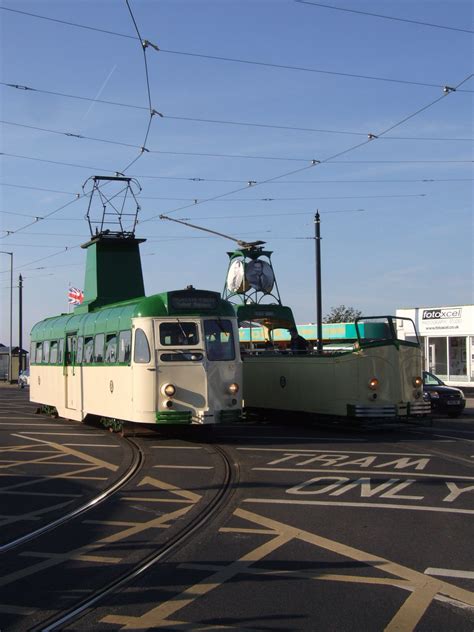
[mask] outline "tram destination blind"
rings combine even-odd
[[[170,305],[173,310],[179,311],[183,310],[204,311],[212,311],[217,309],[218,305],[218,300],[216,296],[207,294],[197,295],[175,295],[170,296]]]

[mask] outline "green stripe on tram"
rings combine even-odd
[[[175,424],[179,423],[186,424],[192,424],[192,415],[191,411],[163,411],[161,412],[156,412],[156,422],[164,424]]]

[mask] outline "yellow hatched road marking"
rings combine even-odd
[[[59,509],[67,506],[74,501],[71,500],[64,502],[33,511],[28,513],[8,516],[4,517],[0,520],[0,527],[9,524],[26,520],[28,521],[32,520],[33,521],[38,520],[40,516],[50,512],[56,509]]]
[[[424,574],[381,557],[350,546],[242,509],[236,509],[234,516],[260,526],[259,534],[264,529],[274,537],[225,567],[209,567],[213,574],[190,587],[140,616],[107,615],[102,622],[120,625],[126,629],[142,629],[166,626],[172,624],[168,618],[201,596],[205,595],[240,573],[252,572],[256,574],[267,572],[249,568],[253,563],[261,560],[282,546],[296,539],[370,566],[379,571],[385,572],[393,577],[378,578],[362,576],[340,575],[332,573],[310,574],[313,579],[328,581],[335,581],[387,586],[409,590],[411,594],[385,628],[386,632],[410,632],[414,630],[435,597],[448,597],[462,604],[474,606],[474,593],[443,581],[429,577]],[[234,528],[233,532],[240,533],[241,528]],[[230,532],[229,527],[220,531]]]
[[[82,460],[111,471],[118,471],[118,466],[107,462],[103,460],[83,452],[61,444],[56,443],[52,441],[47,441],[33,437],[22,435],[11,435],[24,439],[29,439],[32,441],[51,446],[55,448],[59,451],[81,459]]]
[[[67,461],[56,461],[59,459],[64,458],[68,455],[62,454],[55,454],[32,460],[18,460],[0,461],[0,463],[4,462],[9,464],[5,464],[4,466],[0,465],[0,468],[6,470],[13,467],[20,466],[42,464],[40,465],[67,466],[79,466],[84,465],[80,462],[74,461],[75,462]]]
[[[75,471],[52,475],[43,475],[39,478],[21,483],[17,483],[6,487],[0,488],[0,492],[7,491],[24,487],[35,485],[42,483],[47,479],[63,479],[86,480],[107,480],[106,477],[101,477],[79,476],[81,474],[99,469],[97,466],[88,466]],[[31,475],[19,474],[15,473],[14,478],[24,477],[30,479],[31,479]],[[12,477],[12,474],[6,473],[1,473],[0,477],[5,476]]]
[[[58,553],[27,551],[20,554],[23,557],[34,557],[45,558],[41,561],[22,569],[0,577],[0,586],[4,586],[33,575],[36,573],[68,561],[72,559],[96,562],[110,561],[110,563],[120,562],[123,558],[115,558],[105,555],[90,555],[94,552],[108,544],[120,542],[132,536],[153,528],[169,528],[170,522],[179,518],[192,509],[193,505],[189,505],[178,510],[163,515],[159,517],[143,523],[136,523],[131,527],[127,527],[123,530],[115,534],[102,538],[96,542],[62,553]]]
[[[111,563],[115,564],[120,562],[122,558],[118,557],[99,555],[88,555],[87,553],[73,552],[70,559],[73,559],[83,561],[88,561],[100,563]],[[64,557],[64,554],[57,554],[37,552],[26,552],[21,554],[22,556],[46,559],[54,558],[56,556],[61,559]]]
[[[176,486],[157,479],[153,477],[147,476],[139,483],[139,486],[150,485],[154,487],[171,493],[185,499],[191,503],[195,503],[201,500],[202,496],[196,493],[192,492],[188,490],[184,490]]]
[[[54,452],[50,449],[37,449],[34,445],[30,443],[30,444],[21,445],[17,446],[6,446],[0,449],[0,453],[6,453],[11,452],[24,451],[28,453],[40,453],[49,454]]]

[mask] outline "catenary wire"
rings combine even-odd
[[[154,116],[156,112],[152,107],[151,92],[149,78],[147,58],[146,52],[147,44],[142,38],[130,5],[129,0],[125,0],[126,5],[130,15],[139,40],[143,55],[145,75],[146,85],[146,90],[148,102],[148,109],[149,117],[145,133],[144,139],[141,146],[139,154],[119,172],[123,174],[142,157],[145,152],[148,152],[146,145]]]
[[[379,198],[395,198],[418,197],[424,197],[428,195],[425,193],[419,193],[415,194],[389,194],[383,195],[333,196],[299,197],[260,198],[229,198],[225,201],[232,202],[268,202],[291,201],[312,201],[323,200],[356,199]],[[193,201],[195,205],[201,200],[194,198],[156,197],[144,197],[140,199],[156,200],[179,201]],[[218,201],[216,200],[208,200],[211,201]]]
[[[242,155],[236,154],[222,154],[208,153],[186,152],[160,151],[156,151],[152,153],[218,158],[246,159],[271,160],[291,162],[310,162],[311,158],[279,157]],[[474,163],[473,159],[462,160],[427,159],[415,160],[379,160],[363,160],[341,161],[334,162],[328,161],[329,164],[376,164],[380,163],[397,164],[411,164],[436,163],[440,164],[459,163]],[[22,159],[88,170],[93,170],[114,173],[119,173],[114,169],[53,160],[4,152],[0,152],[0,156]],[[143,175],[133,175],[133,177],[138,178],[161,179],[161,176]]]
[[[456,86],[444,91],[443,95],[425,105],[396,123],[376,134],[369,134],[368,139],[364,141],[321,160],[313,160],[310,165],[266,179],[257,183],[250,181],[249,186],[257,186],[299,173],[336,159],[360,148],[387,134],[391,130],[428,109],[457,90],[458,85],[462,85],[473,76],[470,74]],[[194,204],[200,204],[223,198],[246,189],[248,187],[240,187],[240,188],[203,200]],[[161,219],[168,219],[167,215],[184,210],[193,206],[192,204],[170,210],[165,214],[159,214],[150,218],[145,221],[151,221],[158,217]]]
[[[443,95],[435,100],[386,129],[381,132],[377,135],[370,134],[368,140],[358,144],[321,161],[313,160],[310,165],[297,170],[271,178],[259,183],[255,182],[248,183],[254,185],[262,184],[266,182],[271,182],[293,174],[298,173],[319,164],[325,163],[335,159],[371,142],[374,138],[379,138],[408,120],[419,114],[440,101],[452,92],[457,90],[457,88],[473,76],[470,75],[454,88],[446,89]],[[193,203],[194,206],[197,203],[202,203],[213,200],[220,199],[239,191],[245,190],[248,187],[242,187],[227,193],[221,194],[208,199]],[[170,213],[176,212],[183,209],[183,206],[178,209],[174,209],[168,212]],[[7,230],[7,236],[11,233]],[[146,220],[150,221],[156,217]]]
[[[189,118],[187,117],[176,117],[182,120],[187,120],[197,122],[213,123],[244,126],[270,128],[273,129],[282,129],[292,131],[303,131],[307,132],[361,136],[366,137],[368,133],[359,131],[340,130],[336,130],[312,128],[306,128],[291,126],[271,125],[249,122],[242,122],[218,120]],[[25,128],[59,135],[63,135],[70,138],[98,142],[139,149],[143,149],[143,147],[129,143],[107,139],[82,135],[67,131],[57,130],[10,121],[0,120],[0,124]],[[473,142],[474,138],[436,137],[415,137],[409,136],[403,137],[399,136],[384,137],[384,140],[427,141],[462,141]],[[155,153],[155,150],[148,148],[145,150],[150,153]],[[175,118],[163,115],[162,115],[163,118]]]
[[[296,66],[285,64],[278,64],[241,58],[207,54],[188,51],[165,49],[157,46],[157,50],[163,54],[185,56],[218,61],[265,67],[290,71],[316,73],[358,79],[395,83],[425,87],[439,88],[444,86],[439,84],[402,79],[391,78],[355,73],[336,71],[300,66]],[[135,36],[90,26],[53,18],[46,16],[7,7],[0,7],[0,9],[34,18],[53,22],[64,25],[93,31],[105,34],[133,40]],[[469,89],[464,92],[472,92]]]
[[[435,28],[473,34],[474,30],[451,26],[431,23],[424,21],[385,15],[364,11],[320,3],[309,0],[295,0],[296,3],[310,5],[326,9],[351,13],[360,15],[401,22],[413,24],[420,26]]]

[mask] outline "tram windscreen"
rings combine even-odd
[[[212,361],[227,361],[235,359],[235,345],[231,320],[215,319],[217,320],[204,320],[204,330],[206,349],[208,359]]]
[[[160,324],[160,342],[162,346],[186,346],[198,344],[199,340],[197,325],[193,322],[184,322],[179,320],[172,322],[164,322]]]
[[[387,342],[397,340],[404,343],[420,344],[415,325],[411,319],[392,316],[385,316],[383,317],[369,317],[357,319],[356,324],[357,335],[360,343],[374,343]]]

